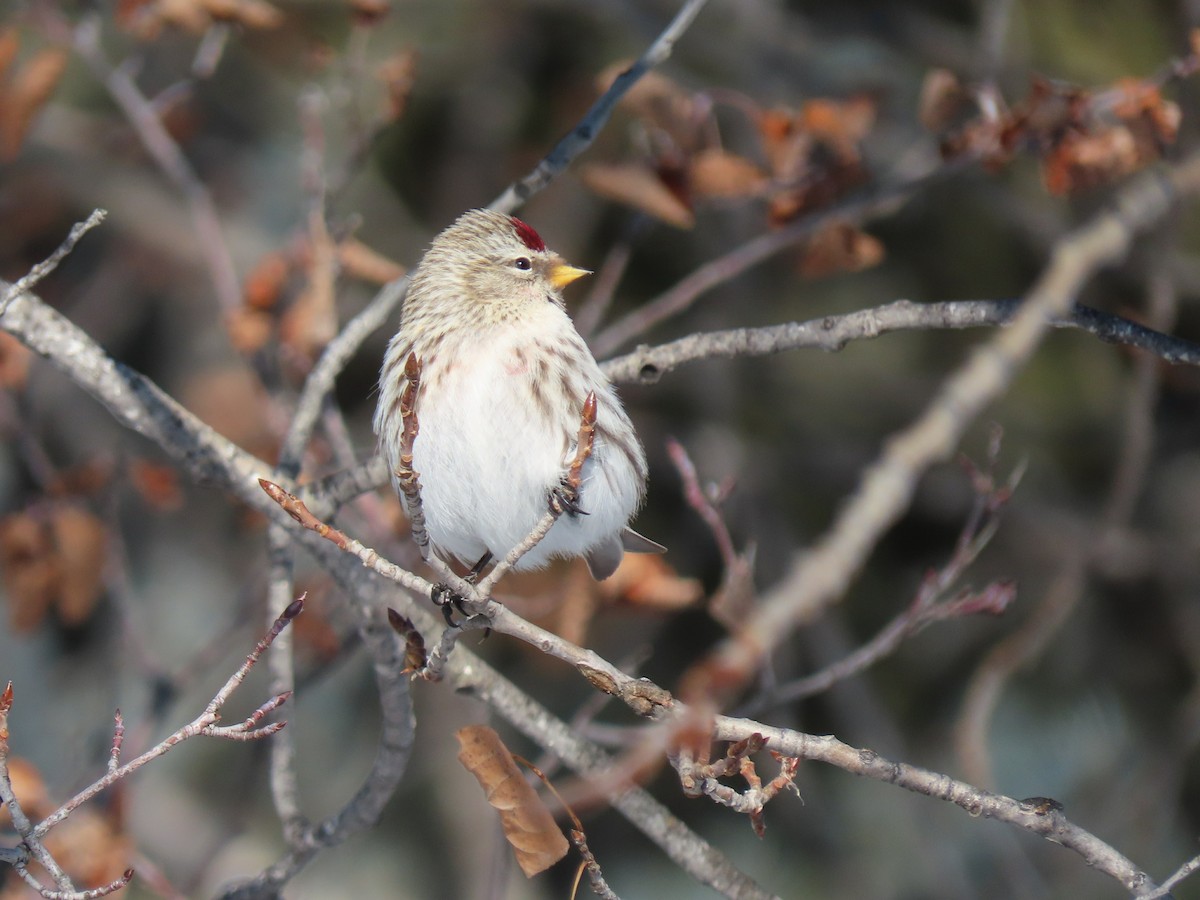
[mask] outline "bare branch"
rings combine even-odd
[[[113,67],[105,56],[101,41],[101,19],[97,14],[85,16],[73,33],[74,46],[123,112],[149,154],[185,198],[219,303],[226,312],[238,307],[241,297],[241,289],[213,199],[176,142],[171,136],[153,105],[136,85],[127,66]],[[59,28],[71,28],[66,22],[60,22]]]
[[[688,362],[705,359],[763,356],[791,350],[813,348],[836,353],[849,343],[899,331],[952,330],[1010,325],[1021,307],[1021,300],[987,300],[922,303],[900,300],[883,305],[846,314],[771,326],[696,334],[654,347],[643,347],[602,364],[603,371],[615,382],[654,383],[663,375]],[[1051,327],[1083,330],[1106,342],[1136,347],[1172,364],[1200,365],[1200,345],[1162,333],[1119,316],[1076,304],[1069,312],[1051,319]]]
[[[232,693],[244,680],[250,670],[278,635],[303,610],[303,598],[290,604],[275,621],[270,631],[259,641],[243,663],[217,692],[201,715],[166,738],[157,745],[130,762],[110,771],[77,794],[41,821],[33,830],[34,836],[40,839],[52,828],[66,819],[72,811],[124,777],[188,739],[200,735],[205,735],[237,739],[244,738],[254,739],[267,736],[278,729],[274,726],[258,727],[261,716],[253,715],[245,721],[234,726],[218,727],[220,709]],[[280,696],[271,699],[266,706],[272,709],[284,702],[287,698]]]
[[[825,762],[852,774],[896,785],[910,791],[953,803],[974,817],[982,816],[1010,823],[1080,854],[1090,866],[1114,878],[1135,896],[1142,897],[1154,890],[1154,881],[1128,859],[1102,840],[1071,822],[1063,815],[1061,806],[1048,798],[1015,799],[983,790],[945,775],[885,758],[871,750],[852,747],[828,735],[817,736],[768,726],[748,720],[717,717],[716,738],[728,741],[741,740],[755,733],[761,734],[775,751],[789,757]]]
[[[779,230],[761,235],[701,266],[670,289],[602,330],[590,343],[597,358],[606,356],[656,325],[686,310],[704,293],[732,279],[785,249],[795,245],[833,224],[844,221],[863,222],[892,212],[932,182],[944,179],[957,172],[964,162],[941,166],[919,177],[851,199],[815,214],[798,219]]]
[[[913,424],[890,439],[882,456],[867,469],[857,492],[842,509],[827,534],[810,551],[800,555],[787,576],[763,600],[739,634],[723,642],[689,679],[698,696],[727,697],[751,678],[764,657],[796,628],[839,600],[884,530],[899,517],[912,497],[918,478],[934,463],[948,456],[977,414],[1006,388],[1043,338],[1054,318],[1068,313],[1079,289],[1100,268],[1122,257],[1135,235],[1164,216],[1178,192],[1194,190],[1200,178],[1200,157],[1190,157],[1167,179],[1156,173],[1137,179],[1120,194],[1115,209],[1100,215],[1065,238],[1054,251],[1051,262],[1006,330],[976,350],[962,367],[948,379],[926,410]]]

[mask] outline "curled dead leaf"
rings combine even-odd
[[[348,239],[339,244],[337,250],[338,260],[343,272],[347,275],[373,283],[382,285],[402,277],[405,273],[405,268],[357,239]]]
[[[717,148],[700,151],[691,158],[688,165],[688,183],[694,196],[701,197],[739,198],[759,195],[768,183],[768,178],[758,165],[746,158]]]
[[[181,399],[185,406],[211,427],[240,446],[265,459],[274,459],[277,451],[278,438],[268,423],[269,399],[261,383],[247,366],[229,365],[201,372],[191,378],[184,386]]]
[[[18,513],[0,519],[0,574],[3,578],[9,605],[9,620],[12,631],[25,634],[40,625],[56,596],[59,574],[51,533],[44,523],[27,513]]]
[[[200,0],[204,9],[214,20],[235,22],[251,29],[268,29],[277,27],[283,23],[283,13],[277,8],[264,0]]]
[[[1106,183],[1135,171],[1142,163],[1137,144],[1131,131],[1123,126],[1116,126],[1093,134],[1074,134],[1058,142],[1042,159],[1042,172],[1046,188],[1050,193],[1058,195],[1084,190]]]
[[[876,117],[876,103],[871,97],[857,96],[846,100],[816,99],[806,102],[801,110],[800,123],[802,129],[833,150],[842,161],[857,161],[860,157],[859,144],[869,133],[874,125]]]
[[[10,389],[20,389],[24,387],[28,376],[29,365],[32,358],[32,352],[9,333],[0,331],[0,387]]]
[[[694,213],[664,182],[658,173],[646,165],[638,163],[591,163],[580,168],[579,175],[584,184],[599,196],[636,208],[666,223],[682,229],[691,229],[694,225]]]
[[[648,125],[661,130],[676,146],[688,150],[693,149],[700,134],[695,97],[669,77],[653,70],[644,74],[626,93],[619,102],[620,107],[628,111]],[[631,59],[612,63],[597,76],[596,82],[599,92],[606,91],[618,77],[632,65]]]
[[[147,504],[160,510],[166,511],[179,509],[183,503],[183,496],[177,471],[170,466],[144,459],[134,459],[129,466],[129,475],[132,486]]]
[[[248,355],[254,353],[263,348],[270,339],[274,330],[274,323],[270,314],[261,310],[244,307],[240,307],[229,312],[223,319],[224,325],[231,344],[240,353]]]
[[[102,576],[106,558],[108,542],[107,528],[99,518],[78,506],[62,504],[55,508],[51,521],[59,572],[56,608],[61,621],[70,626],[82,624],[92,613],[103,589]]]
[[[703,586],[698,579],[681,577],[660,555],[644,553],[626,553],[614,576],[596,584],[601,596],[607,602],[617,602],[655,611],[674,611],[685,608],[699,601],[703,595]]]
[[[387,16],[391,9],[390,3],[386,0],[347,0],[348,5],[352,12],[356,23],[365,26],[372,26],[377,24]]]
[[[19,36],[16,28],[10,26],[0,29],[0,79],[4,79],[16,58],[19,51],[20,43]]]
[[[455,733],[461,747],[457,758],[476,778],[484,790],[489,804],[499,813],[503,830],[525,875],[531,877],[545,870],[562,858],[568,851],[570,846],[551,813],[532,786],[526,781],[510,753],[494,730],[485,726],[468,726]]]
[[[27,816],[36,821],[52,812],[54,808],[43,778],[35,765],[30,761],[21,757],[10,757],[7,763],[9,776],[14,794]],[[6,806],[0,804],[0,827],[11,828],[11,817]]]
[[[279,303],[288,280],[292,273],[292,264],[284,253],[276,251],[269,253],[262,257],[246,278],[243,285],[243,298],[247,307],[257,310],[268,310],[273,308]]]
[[[376,76],[385,88],[387,101],[386,120],[390,122],[398,120],[405,110],[415,82],[418,59],[417,51],[410,49],[406,49],[387,58],[376,70]]]
[[[804,277],[813,279],[848,272],[857,272],[878,264],[884,258],[884,247],[878,239],[849,225],[841,224],[831,226],[819,232],[805,245],[800,259],[799,270]]]
[[[967,107],[969,99],[958,78],[953,72],[943,68],[935,68],[928,71],[923,80],[918,105],[918,117],[923,126],[935,133],[943,131]]]
[[[0,158],[11,160],[17,156],[34,119],[53,94],[66,68],[69,58],[68,52],[62,48],[52,47],[40,51],[27,63],[19,69],[6,87],[0,109]]]
[[[72,878],[82,885],[101,885],[120,879],[127,868],[133,851],[132,840],[114,817],[98,812],[93,806],[86,806],[73,811],[70,817],[45,837],[46,848]]]

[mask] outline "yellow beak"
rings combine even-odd
[[[560,263],[549,269],[548,280],[556,290],[560,290],[580,277],[591,274],[589,270],[574,267],[564,263]]]

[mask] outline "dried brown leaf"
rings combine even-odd
[[[581,179],[588,188],[602,197],[634,207],[678,228],[689,229],[694,226],[694,216],[692,211],[663,181],[659,174],[647,166],[637,163],[593,163],[581,167],[579,173]]]
[[[1072,134],[1057,143],[1044,157],[1042,163],[1043,178],[1048,192],[1059,195],[1089,189],[1112,181],[1136,170],[1141,165],[1141,157],[1136,140],[1130,130],[1123,126],[1115,126],[1093,134]]]
[[[103,589],[102,577],[107,553],[108,536],[105,524],[91,513],[79,507],[65,504],[55,507],[50,521],[60,574],[56,607],[60,619],[67,625],[78,625],[86,621],[93,611]]]
[[[848,272],[857,272],[880,263],[884,256],[884,247],[878,239],[849,225],[841,224],[831,226],[817,233],[805,246],[800,259],[799,270],[804,277],[813,279]]]
[[[242,354],[252,354],[263,348],[270,339],[274,330],[274,322],[270,314],[261,310],[244,307],[240,307],[229,312],[224,319],[224,325],[232,346]]]
[[[802,129],[835,151],[842,161],[856,161],[860,158],[859,143],[867,136],[874,125],[876,117],[876,102],[868,96],[858,96],[843,101],[824,99],[815,99],[805,103],[801,111],[800,122]]]
[[[4,101],[0,118],[0,157],[6,160],[13,160],[18,154],[30,127],[36,116],[53,94],[66,68],[69,58],[68,52],[62,48],[52,47],[40,51],[25,65],[19,69],[5,90]]]
[[[929,130],[936,133],[943,131],[967,106],[969,98],[955,74],[945,68],[935,68],[928,71],[923,80],[918,105],[918,119]]]
[[[703,595],[703,586],[698,579],[680,577],[661,555],[641,553],[626,553],[615,574],[597,585],[602,597],[611,602],[620,602],[650,610],[673,611],[688,607],[700,600]]]
[[[309,215],[308,250],[306,257],[307,284],[285,313],[280,323],[279,333],[281,341],[301,359],[313,360],[335,335],[337,330],[337,319],[335,290],[337,249],[331,238],[322,211],[315,210]]]
[[[247,307],[257,310],[271,310],[279,303],[288,280],[292,273],[292,264],[283,252],[272,252],[263,256],[247,276],[243,285],[243,298]]]
[[[4,79],[17,56],[20,46],[20,40],[17,30],[12,27],[5,27],[0,32],[0,82]]]
[[[351,10],[356,23],[363,26],[372,26],[377,24],[391,12],[391,6],[388,0],[346,0]]]
[[[180,487],[178,473],[173,467],[143,459],[134,459],[129,466],[129,475],[131,483],[140,496],[149,504],[158,509],[166,511],[179,509],[183,503],[183,495]]]
[[[646,123],[664,132],[676,146],[689,150],[693,148],[699,135],[695,97],[669,77],[657,71],[650,71],[642,76],[619,101],[619,105]],[[618,77],[632,65],[631,59],[612,63],[598,75],[596,80],[598,91],[606,91]]]
[[[35,821],[49,814],[54,809],[44,780],[36,766],[30,761],[21,757],[10,757],[7,763],[8,771],[14,794],[25,814]],[[0,803],[0,827],[11,828],[11,818],[6,807]]]
[[[106,487],[111,481],[115,468],[113,459],[105,457],[96,457],[59,472],[46,486],[46,494],[55,497],[78,497],[92,495]]]
[[[28,376],[29,365],[32,358],[32,352],[13,336],[6,332],[0,332],[0,387],[10,389],[20,389],[24,387]]]
[[[484,790],[489,804],[498,811],[505,836],[513,848],[519,865],[528,878],[545,870],[562,858],[568,851],[570,846],[551,813],[532,786],[525,780],[510,753],[494,730],[485,726],[468,726],[455,733],[460,743],[459,760],[477,779]]]
[[[182,402],[202,420],[221,434],[240,446],[264,459],[275,459],[278,440],[268,421],[269,399],[261,383],[247,366],[228,365],[199,372],[187,382],[182,391]]]
[[[201,0],[202,5],[207,13],[215,20],[236,22],[252,29],[268,29],[277,27],[282,24],[284,17],[280,10],[264,0]]]
[[[136,30],[140,37],[149,38],[156,36],[164,25],[171,25],[197,35],[203,34],[211,25],[211,17],[203,0],[159,0],[140,15]]]
[[[96,811],[93,807],[85,806],[72,812],[71,816],[45,837],[46,848],[75,881],[81,884],[94,885],[106,884],[121,877],[128,866],[133,850],[132,840],[112,817]]]
[[[337,248],[338,260],[343,272],[347,275],[377,284],[385,284],[401,277],[405,274],[405,267],[354,238],[343,241]]]
[[[416,50],[406,49],[387,58],[376,70],[376,76],[386,90],[387,102],[386,121],[393,122],[400,118],[407,106],[416,77],[417,64],[419,58]]]
[[[745,157],[716,148],[697,152],[689,161],[687,180],[693,194],[698,198],[708,197],[739,198],[759,195],[767,184],[768,178],[758,165]]]
[[[44,523],[28,513],[18,513],[0,519],[0,574],[3,578],[9,605],[9,619],[12,630],[17,633],[26,633],[40,625],[56,597],[59,580],[59,571],[51,533]]]

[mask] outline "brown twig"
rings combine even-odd
[[[380,575],[412,591],[428,596],[434,585],[383,558],[378,553],[315,517],[299,498],[267,479],[259,479],[259,484],[264,492],[299,524],[329,541],[343,551],[359,559],[363,565]],[[463,582],[463,588],[469,590],[470,586]]]

